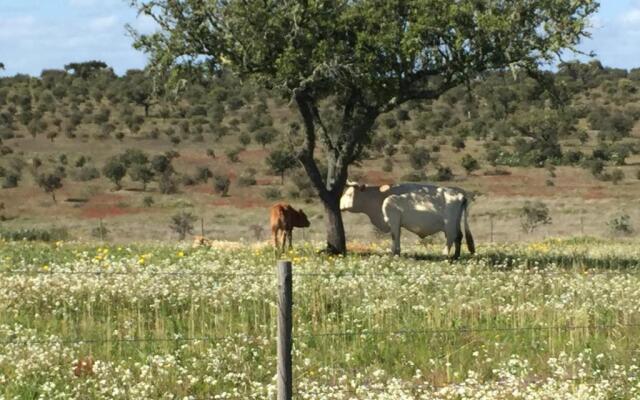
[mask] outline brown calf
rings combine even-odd
[[[292,231],[294,227],[309,227],[310,223],[305,213],[301,210],[296,210],[288,204],[284,203],[276,203],[271,208],[270,219],[274,245],[277,252],[279,250],[278,237],[282,230],[282,252],[284,252],[286,240],[288,239],[290,250],[292,247]]]

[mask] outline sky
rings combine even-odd
[[[132,39],[126,33],[125,24],[130,24],[140,32],[149,33],[155,29],[155,25],[149,18],[137,15],[136,11],[128,5],[129,0],[0,0],[0,62],[4,63],[6,70],[0,72],[0,76],[11,76],[22,73],[38,76],[43,69],[62,69],[66,63],[94,60],[102,60],[112,67],[118,75],[131,68],[143,68],[146,62],[145,55],[131,47]],[[591,19],[592,39],[585,39],[579,48],[585,52],[593,51],[605,66],[630,69],[640,67],[640,0],[601,0],[599,13]],[[570,54],[566,54],[565,59],[576,58]]]

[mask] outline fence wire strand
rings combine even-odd
[[[398,330],[392,331],[380,330],[349,332],[321,332],[302,335],[304,337],[310,337],[314,338],[321,337],[352,336],[391,336],[395,335],[399,336],[404,335],[433,335],[453,333],[467,333],[490,332],[515,332],[538,331],[545,331],[562,330],[566,331],[585,330],[611,330],[619,328],[639,328],[640,324],[612,324],[608,325],[582,325],[578,326],[568,325],[544,326],[506,327],[468,328],[461,327],[461,328],[436,329],[424,330]]]
[[[216,272],[172,272],[132,271],[108,271],[104,270],[84,271],[53,271],[35,270],[31,271],[27,270],[7,270],[3,271],[0,271],[0,274],[7,275],[23,275],[27,276],[34,275],[64,275],[97,276],[177,276],[195,276],[200,277],[204,276],[219,277],[242,277],[246,276],[265,277],[275,277],[275,273],[238,273]]]
[[[125,343],[147,343],[170,342],[193,342],[197,341],[208,342],[218,342],[244,335],[241,332],[235,335],[217,336],[187,337],[163,338],[126,338],[104,339],[94,339],[78,338],[66,339],[44,340],[10,340],[0,341],[0,345],[19,345],[48,344],[103,344],[110,343],[114,344]],[[259,338],[255,336],[244,336],[245,338],[254,340]]]

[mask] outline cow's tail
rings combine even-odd
[[[469,227],[468,220],[468,200],[466,196],[465,196],[462,203],[462,209],[464,225],[464,235],[468,249],[471,254],[475,254],[475,246],[473,237]]]

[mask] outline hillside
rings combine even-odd
[[[279,95],[261,90],[227,73],[185,83],[177,92],[164,92],[142,71],[130,71],[120,78],[101,62],[69,64],[65,70],[46,70],[39,77],[21,76],[0,79],[0,196],[3,231],[31,227],[65,227],[75,239],[99,238],[96,228],[102,223],[110,240],[164,240],[177,237],[168,228],[170,217],[183,209],[202,219],[207,237],[254,240],[266,238],[267,206],[281,197],[308,209],[313,223],[305,239],[323,238],[322,213],[303,171],[287,161],[301,138],[297,113]],[[352,178],[373,184],[408,180],[434,180],[463,187],[478,194],[472,210],[472,227],[481,240],[490,240],[490,217],[494,224],[494,240],[511,240],[577,233],[608,235],[608,221],[623,213],[640,222],[634,202],[640,194],[639,165],[640,72],[606,68],[596,61],[587,64],[571,63],[561,65],[557,73],[546,72],[545,79],[555,85],[543,88],[535,79],[509,73],[489,75],[465,88],[456,88],[431,104],[413,104],[379,118],[370,150],[351,172]],[[518,212],[525,200],[534,198],[544,201],[551,209],[552,223],[527,236],[520,230]],[[369,239],[376,236],[365,219],[350,214],[345,221],[349,238]],[[321,110],[330,127],[337,122],[329,108]]]

